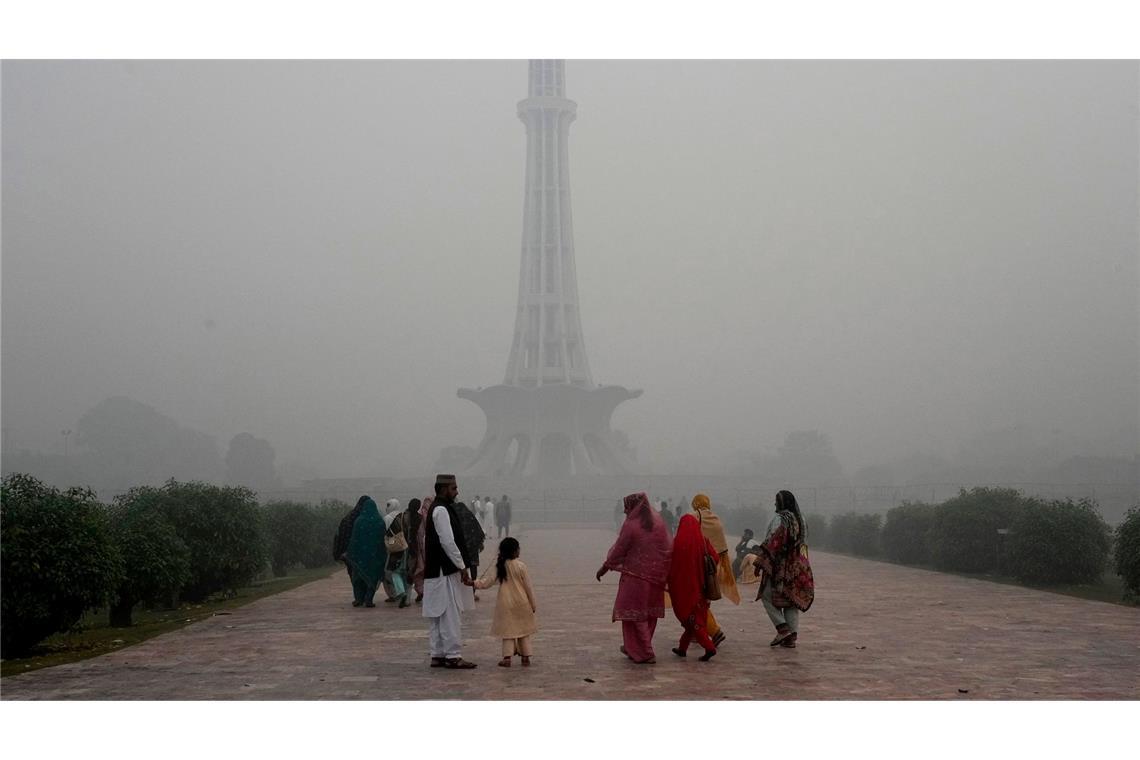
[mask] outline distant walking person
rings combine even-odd
[[[445,667],[455,669],[471,669],[477,666],[460,656],[462,643],[461,612],[472,608],[473,604],[463,586],[470,578],[458,540],[462,535],[462,527],[455,506],[458,489],[455,475],[441,474],[436,476],[435,495],[425,526],[425,560],[422,616],[429,619],[429,642],[431,667]]]
[[[705,594],[704,582],[706,574],[706,562],[716,563],[717,553],[712,545],[702,533],[697,518],[689,513],[681,518],[673,544],[668,581],[668,591],[674,613],[684,628],[678,646],[671,651],[684,658],[690,643],[694,638],[705,651],[699,660],[708,661],[718,652],[707,631],[709,601]]]
[[[620,651],[635,662],[641,664],[656,663],[652,640],[658,619],[664,617],[664,593],[670,566],[671,545],[662,519],[644,492],[626,496],[623,503],[626,517],[618,537],[596,575],[598,582],[610,569],[621,573],[611,621],[622,621],[623,641]]]
[[[389,523],[384,535],[385,545],[389,553],[385,567],[385,588],[390,589],[394,597],[389,601],[399,601],[399,608],[409,607],[408,594],[410,589],[409,574],[408,570],[411,544],[411,519],[407,511],[396,512],[394,519]]]
[[[482,511],[476,513],[480,520],[481,527],[483,527],[485,535],[489,536],[494,533],[494,526],[495,502],[488,496],[484,501],[482,507]]]
[[[383,577],[387,554],[382,538],[384,531],[384,524],[376,504],[370,497],[364,496],[363,507],[354,522],[348,546],[345,555],[345,560],[351,570],[354,597],[353,606],[375,607],[373,599],[378,586]]]
[[[512,518],[512,506],[508,497],[504,494],[494,508],[495,521],[498,528],[498,537],[510,536],[510,526]]]
[[[806,539],[806,526],[796,499],[790,491],[782,490],[777,493],[775,502],[776,514],[769,524],[764,542],[756,551],[755,569],[763,574],[757,597],[761,599],[769,617],[776,628],[776,636],[769,645],[795,648],[798,637],[799,612],[809,610],[814,598],[814,580],[807,554]]]
[[[422,503],[420,499],[414,498],[409,501],[405,514],[410,531],[407,537],[408,547],[407,551],[406,576],[410,589],[416,590],[415,579],[418,570],[420,578],[420,586],[422,590],[422,570],[420,566],[422,541],[423,519],[420,514]],[[417,600],[419,597],[419,591],[417,591]]]
[[[466,566],[472,578],[477,577],[480,558],[485,542],[485,535],[476,515],[463,502],[457,502],[452,506],[458,516],[462,534],[455,537],[460,549]],[[480,600],[476,592],[472,594],[475,601]]]
[[[353,509],[343,517],[339,524],[336,536],[334,537],[333,552],[334,560],[344,563],[351,583],[352,569],[345,557],[351,536],[353,525],[363,508],[368,496],[361,496]]]
[[[720,518],[713,513],[709,497],[702,492],[693,497],[692,506],[698,518],[702,533],[710,542],[718,553],[717,577],[722,595],[734,604],[739,606],[740,598],[728,554],[728,543]],[[718,648],[726,638],[714,615],[710,606],[708,617],[708,630]]]
[[[478,579],[471,584],[477,589],[486,589],[497,583],[498,590],[493,620],[490,633],[502,639],[502,658],[497,665],[510,668],[514,654],[520,655],[522,666],[529,667],[532,653],[531,637],[537,630],[535,619],[536,608],[535,597],[526,566],[520,558],[520,545],[516,539],[508,537],[500,542],[495,567],[495,579]]]
[[[429,496],[423,500],[419,509],[420,521],[420,529],[417,536],[417,562],[413,575],[413,585],[417,595],[415,599],[416,603],[421,603],[423,598],[424,578],[426,559],[425,545],[427,516],[433,503],[434,496]]]
[[[381,584],[386,596],[385,602],[394,603],[400,598],[394,586],[391,571],[391,567],[394,561],[391,550],[389,551],[387,563]],[[385,537],[400,513],[400,503],[398,499],[391,498],[386,501],[382,515],[385,531]]]
[[[667,533],[672,537],[674,530],[675,522],[673,513],[668,506],[667,501],[663,500],[662,499],[660,512],[666,527]]]

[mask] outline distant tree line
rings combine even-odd
[[[327,501],[314,505],[292,502],[272,502],[260,507],[253,491],[248,488],[169,480],[165,485],[134,487],[108,505],[99,502],[90,488],[57,489],[30,476],[16,473],[5,477],[0,491],[0,574],[3,624],[0,633],[4,658],[25,653],[45,637],[72,628],[87,610],[109,608],[112,625],[127,626],[137,605],[174,607],[181,601],[199,602],[217,594],[230,594],[267,573],[282,577],[295,567],[315,568],[333,564],[332,543],[340,520],[350,509],[344,502]]]
[[[808,544],[821,549],[947,571],[1004,575],[1031,586],[1097,583],[1109,567],[1124,581],[1126,597],[1140,601],[1140,506],[1131,507],[1115,531],[1104,521],[1094,500],[1048,500],[1024,494],[1011,488],[980,488],[961,490],[957,496],[940,503],[905,502],[886,511],[885,515],[850,512],[828,517],[807,514]],[[737,532],[751,526],[758,508],[725,511],[725,523]]]

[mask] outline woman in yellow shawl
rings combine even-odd
[[[737,588],[728,553],[728,545],[722,522],[719,517],[712,512],[710,499],[707,495],[700,493],[693,497],[691,505],[699,520],[702,533],[709,541],[718,553],[718,561],[717,576],[722,596],[736,605],[740,605],[740,595]],[[707,623],[708,632],[718,648],[726,637],[715,618],[710,605]]]

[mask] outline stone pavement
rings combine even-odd
[[[539,627],[532,667],[496,668],[501,643],[488,634],[496,592],[490,589],[464,621],[465,657],[480,664],[474,671],[428,668],[426,626],[416,607],[400,610],[382,602],[374,609],[352,608],[350,585],[342,569],[319,581],[101,657],[2,679],[2,699],[503,699],[526,700],[787,699],[1140,699],[1140,610],[819,552],[812,555],[817,581],[817,602],[801,619],[800,646],[793,650],[768,648],[773,632],[761,605],[750,601],[756,586],[745,587],[739,608],[722,599],[714,607],[729,638],[709,664],[670,654],[681,629],[670,611],[659,623],[655,640],[657,665],[635,665],[619,653],[620,625],[609,620],[618,577],[611,572],[599,583],[592,577],[616,534],[602,529],[545,529],[517,533],[537,590]],[[482,562],[494,561],[491,541]]]

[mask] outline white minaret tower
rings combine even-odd
[[[533,388],[553,382],[588,388],[594,387],[584,349],[579,315],[569,179],[568,140],[569,126],[576,116],[577,104],[564,97],[564,61],[530,61],[528,98],[518,103],[518,115],[527,128],[527,151],[519,291],[514,334],[504,384]]]
[[[596,386],[586,358],[579,311],[570,196],[568,146],[569,126],[576,116],[577,104],[565,97],[564,61],[535,60],[529,62],[528,97],[518,103],[518,115],[527,128],[527,148],[523,226],[518,297],[514,335],[503,384],[487,388],[458,390],[458,396],[476,402],[487,416],[487,431],[464,474],[549,480],[587,474],[625,474],[633,468],[615,444],[609,425],[613,411],[620,402],[640,396],[642,391],[616,386]]]

